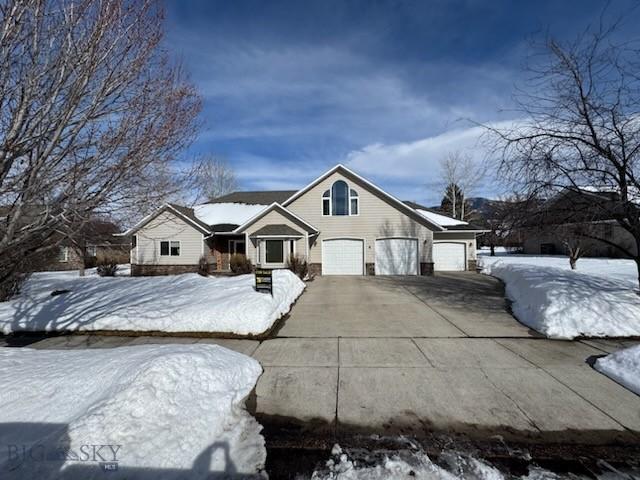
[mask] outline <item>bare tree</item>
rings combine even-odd
[[[198,200],[212,201],[216,198],[232,192],[238,188],[237,178],[233,168],[224,160],[207,154],[196,163],[197,167],[194,175],[194,179],[196,194]]]
[[[468,216],[466,200],[474,191],[479,185],[483,176],[483,170],[467,155],[459,151],[455,151],[447,154],[440,162],[441,178],[445,188],[444,200],[451,210],[448,212],[452,217],[464,220]]]
[[[83,228],[94,214],[110,215],[133,211],[139,214],[176,187],[171,175],[173,158],[193,139],[200,102],[192,86],[186,81],[180,68],[171,64],[159,46],[162,36],[162,11],[155,0],[71,0],[63,2],[40,0],[11,0],[0,3],[0,203],[5,207],[0,222],[0,286],[28,268],[32,262]]]
[[[502,130],[489,128],[499,139],[500,173],[521,190],[545,198],[566,190],[572,191],[602,217],[614,219],[635,238],[635,246],[631,248],[613,240],[598,236],[593,237],[611,246],[636,261],[640,278],[640,177],[640,61],[639,43],[615,41],[616,24],[608,28],[601,26],[588,30],[569,45],[551,39],[546,42],[543,53],[529,69],[532,74],[527,90],[516,97],[523,120],[511,128]],[[595,192],[608,194],[608,201],[593,201],[588,197]]]

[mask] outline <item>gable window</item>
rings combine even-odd
[[[347,183],[342,180],[335,181],[330,189],[325,191],[322,196],[322,216],[336,216],[359,215],[359,198],[358,194],[355,190],[348,187]]]
[[[180,256],[180,241],[160,241],[160,256]]]
[[[355,190],[351,189],[350,190],[350,215],[358,215],[359,205],[359,199],[358,194]]]
[[[330,215],[331,213],[331,205],[330,190],[326,190],[323,194],[322,203],[323,212],[322,214],[326,216]]]

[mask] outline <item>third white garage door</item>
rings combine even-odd
[[[323,275],[363,275],[364,261],[363,257],[364,251],[363,244],[363,240],[349,239],[331,239],[322,241],[322,271]]]
[[[442,242],[433,244],[433,251],[434,271],[462,271],[466,270],[466,266],[465,243]]]
[[[376,240],[375,247],[375,271],[376,275],[418,275],[418,244],[417,239],[395,238]]]

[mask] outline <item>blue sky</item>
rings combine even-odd
[[[523,81],[522,67],[532,41],[548,33],[567,40],[598,19],[605,2],[593,0],[567,1],[361,1],[252,1],[168,0],[166,48],[182,61],[203,97],[202,132],[184,159],[206,152],[224,157],[236,170],[242,189],[297,189],[337,163],[346,164],[400,198],[433,204],[439,203],[442,194],[438,179],[438,161],[449,151],[460,150],[476,158],[484,158],[484,149],[478,141],[479,131],[471,122],[508,122],[516,119],[511,97],[514,85]],[[638,2],[623,0],[610,3],[606,15],[616,17]],[[500,187],[489,177],[475,194],[495,197]],[[625,26],[630,32],[639,19],[635,9]]]

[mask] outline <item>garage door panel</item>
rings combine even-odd
[[[433,251],[434,271],[462,271],[466,270],[466,262],[465,243],[443,242],[433,244]]]
[[[331,239],[323,241],[323,250],[322,269],[323,275],[363,275],[363,269],[364,241],[355,239]]]
[[[375,255],[376,259],[375,268],[377,275],[418,275],[418,243],[416,239],[409,239],[395,238],[393,239],[382,239],[376,240],[376,245]]]

